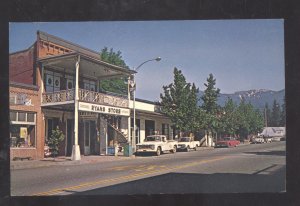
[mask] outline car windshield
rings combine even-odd
[[[161,137],[159,136],[149,136],[145,138],[145,141],[161,141]]]
[[[189,142],[190,138],[186,137],[182,137],[184,138],[180,138],[179,141],[180,142]]]

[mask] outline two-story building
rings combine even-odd
[[[11,160],[15,157],[30,157],[34,159],[40,159],[44,157],[44,146],[56,127],[63,131],[65,138],[60,145],[59,155],[72,156],[73,161],[80,159],[80,155],[107,155],[107,147],[125,143],[130,144],[133,121],[132,104],[129,89],[127,95],[119,95],[103,91],[99,88],[102,80],[120,78],[129,80],[136,71],[117,66],[101,61],[99,53],[38,30],[36,42],[28,49],[10,54],[10,116]],[[136,104],[136,129],[136,143],[143,141],[146,135],[156,133],[168,134],[169,138],[173,138],[169,119],[160,113],[158,104],[137,99]]]

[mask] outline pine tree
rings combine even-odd
[[[278,127],[280,124],[280,113],[281,115],[280,107],[276,100],[274,100],[273,103],[272,111],[271,116],[271,122],[270,126],[274,127]]]
[[[216,81],[211,73],[207,79],[207,83],[204,83],[204,84],[206,88],[202,97],[201,98],[203,101],[203,103],[201,107],[204,111],[206,113],[205,124],[205,128],[209,130],[212,132],[216,131],[217,128],[219,123],[218,122],[218,116],[217,118],[218,108],[217,99],[219,95],[220,91],[220,89],[215,87]]]
[[[236,132],[238,123],[237,120],[237,106],[230,97],[226,102],[224,108],[222,109],[223,111],[223,113],[221,113],[221,119],[220,119],[222,127],[220,130],[223,134],[234,136]]]
[[[207,83],[204,83],[204,84],[206,88],[204,92],[204,95],[200,98],[203,100],[203,104],[202,107],[207,113],[212,114],[216,114],[218,106],[217,103],[217,99],[219,95],[220,91],[220,89],[215,87],[216,81],[211,73],[209,76],[207,79]]]
[[[285,99],[281,107],[280,123],[280,125],[278,126],[285,127],[286,123],[286,112]]]
[[[187,123],[189,131],[195,133],[199,128],[199,123],[198,125],[199,118],[198,120],[199,115],[202,116],[199,114],[198,97],[199,89],[197,88],[196,87],[194,83],[193,83],[189,93],[188,100],[188,113],[189,119]]]
[[[268,127],[272,124],[270,124],[271,122],[271,117],[272,119],[271,115],[271,111],[267,102],[265,105],[264,112],[264,114],[265,126]]]

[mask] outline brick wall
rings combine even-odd
[[[53,43],[49,42],[46,42],[41,40],[37,42],[38,48],[38,57],[41,58],[42,58],[54,55],[59,55],[69,53],[73,51],[69,49]]]
[[[29,84],[33,85],[35,80],[34,58],[34,51],[35,47],[34,46],[26,50],[14,53],[9,55],[9,77],[10,81],[12,81],[20,83]]]
[[[33,158],[34,159],[42,159],[44,156],[44,122],[43,117],[41,111],[41,99],[39,89],[38,87],[32,87],[32,85],[27,86],[29,87],[12,84],[11,83],[9,91],[10,91],[10,95],[26,94],[27,98],[31,99],[31,104],[33,104],[28,106],[26,105],[17,105],[11,104],[10,106],[10,110],[19,111],[31,112],[35,112],[36,114],[36,137],[35,148],[11,148],[11,153],[10,158],[12,159],[15,157],[22,157],[29,156]]]

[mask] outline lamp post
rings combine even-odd
[[[133,87],[134,85],[133,94],[133,133],[132,138],[133,140],[131,141],[132,145],[132,147],[133,145],[135,150],[136,140],[136,119],[135,102],[135,93],[136,89],[135,74],[133,74]],[[153,61],[160,61],[161,59],[161,57],[157,57],[157,58],[147,60],[143,62],[138,66],[134,69],[137,72],[140,68],[143,65],[148,62]]]

